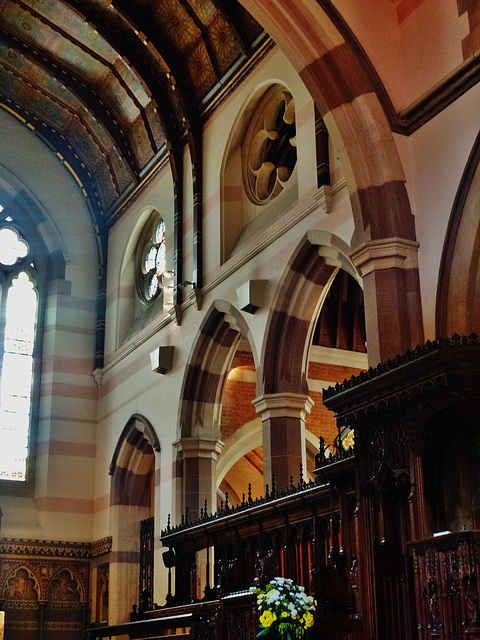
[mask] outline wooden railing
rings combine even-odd
[[[188,606],[159,609],[143,613],[141,619],[115,625],[91,627],[87,632],[87,640],[100,640],[106,638],[110,640],[117,638],[143,639],[162,638],[166,637],[180,639],[194,639],[201,635],[198,631],[211,628],[213,638],[213,631],[215,623],[215,615],[218,609],[218,602],[212,602],[207,604],[203,603],[192,604]],[[204,636],[206,640],[208,636]]]
[[[351,454],[338,457],[319,472],[317,481],[308,483],[303,480],[281,491],[275,487],[262,498],[254,500],[248,494],[242,503],[234,507],[224,504],[219,512],[210,514],[204,509],[199,520],[190,523],[185,516],[179,526],[166,528],[161,535],[162,544],[169,549],[175,591],[167,594],[167,601],[179,605],[200,599],[219,598],[219,609],[225,611],[235,600],[229,601],[231,593],[248,590],[251,585],[263,586],[276,575],[291,578],[318,600],[317,620],[321,620],[322,638],[339,638],[353,640],[361,628],[357,605],[359,587],[356,578],[356,560],[357,556],[355,522],[356,499],[354,458]],[[237,627],[240,619],[245,628],[251,628],[252,603],[236,609]],[[218,639],[239,639],[225,628],[219,631]],[[205,577],[203,587],[198,590],[199,576]],[[257,630],[254,624],[248,639],[255,637]],[[341,477],[340,482],[330,480]]]

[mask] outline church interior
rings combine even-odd
[[[252,585],[264,586],[275,576],[290,578],[316,600],[313,626],[305,633],[309,640],[480,640],[480,0],[0,0],[0,637],[9,640],[77,640],[168,638],[203,640],[252,640],[260,629]]]

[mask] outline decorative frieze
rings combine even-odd
[[[0,538],[0,555],[61,557],[68,558],[90,558],[97,557],[111,551],[112,541],[112,537],[107,537],[91,543],[83,542],[71,542],[40,540],[9,538]]]

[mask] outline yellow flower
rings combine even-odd
[[[269,628],[272,624],[277,618],[276,614],[271,612],[270,610],[265,610],[267,611],[264,611],[259,620],[261,625],[267,628]]]
[[[304,627],[306,629],[314,625],[314,620],[313,615],[309,612],[308,612],[303,615]]]
[[[283,618],[289,617],[290,613],[289,615],[289,612],[285,611],[283,611],[281,615],[282,615]]]

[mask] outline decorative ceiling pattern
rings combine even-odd
[[[267,35],[236,0],[0,0],[0,106],[19,118],[51,146],[82,188],[96,217],[104,223],[123,199],[130,194],[167,154],[178,153],[186,143],[201,139],[202,117],[234,78],[241,77],[267,40]]]

